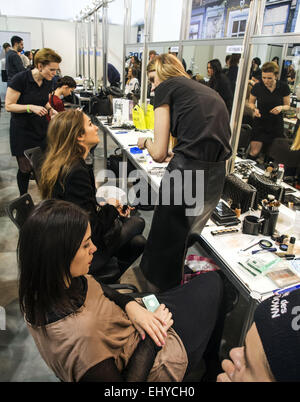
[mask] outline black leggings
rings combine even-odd
[[[125,272],[128,267],[143,253],[146,242],[146,240],[142,234],[145,226],[145,222],[142,218],[134,216],[135,217],[127,218],[123,221],[118,250],[98,250],[94,255],[94,257],[90,272],[97,280],[97,274],[99,274],[101,279],[101,269],[108,264],[111,266],[116,264],[120,270],[121,275]]]
[[[32,169],[31,165],[28,159],[24,156],[17,156],[16,158],[18,163],[18,167],[19,167],[17,175],[17,182],[20,194],[20,196],[27,193],[29,184],[30,176]]]
[[[160,303],[164,303],[172,313],[174,322],[173,327],[181,339],[185,347],[188,357],[189,365],[188,363],[187,374],[197,366],[203,357],[207,366],[213,367],[217,376],[220,365],[218,353],[224,325],[224,314],[222,306],[223,294],[223,286],[222,279],[216,271],[199,275],[186,284],[156,295]]]

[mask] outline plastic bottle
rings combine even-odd
[[[284,166],[283,164],[279,164],[277,176],[277,180],[276,182],[277,184],[281,184],[282,181],[284,176]]]

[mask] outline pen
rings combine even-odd
[[[277,289],[272,292],[277,295],[282,294],[287,292],[291,292],[295,290],[300,288],[300,284],[287,288],[283,289]]]

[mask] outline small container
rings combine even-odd
[[[288,245],[287,254],[293,254],[295,242],[296,241],[295,237],[291,237]]]
[[[262,208],[261,214],[260,218],[262,219],[263,217],[264,221],[262,223],[261,233],[264,235],[268,236],[272,236],[274,234],[278,218],[279,212],[280,211],[272,211],[268,209],[264,208]]]
[[[282,181],[284,176],[284,166],[283,164],[279,164],[277,175],[277,179],[276,182],[277,184],[281,184]]]
[[[241,207],[240,203],[238,203],[236,208],[235,209],[235,213],[238,219],[239,217],[240,219],[241,211]]]

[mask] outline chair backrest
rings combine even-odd
[[[274,160],[277,164],[281,163],[285,165],[285,167],[289,167],[291,168],[300,166],[300,151],[294,151],[290,150],[290,143],[288,139],[286,138],[276,138],[273,142],[268,152],[269,156],[274,159]]]
[[[36,182],[38,183],[40,175],[40,170],[43,160],[44,155],[40,147],[36,147],[34,148],[28,149],[24,151],[24,154],[26,157],[30,162],[35,175]]]
[[[30,195],[29,194],[25,194],[20,197],[10,202],[6,207],[6,211],[8,215],[12,221],[17,227],[18,229],[22,229],[21,228],[27,219],[34,208],[34,204],[32,199]]]
[[[250,145],[252,133],[252,128],[250,125],[246,124],[242,124],[241,127],[239,142],[238,146],[238,150],[241,149],[247,150],[248,146]]]

